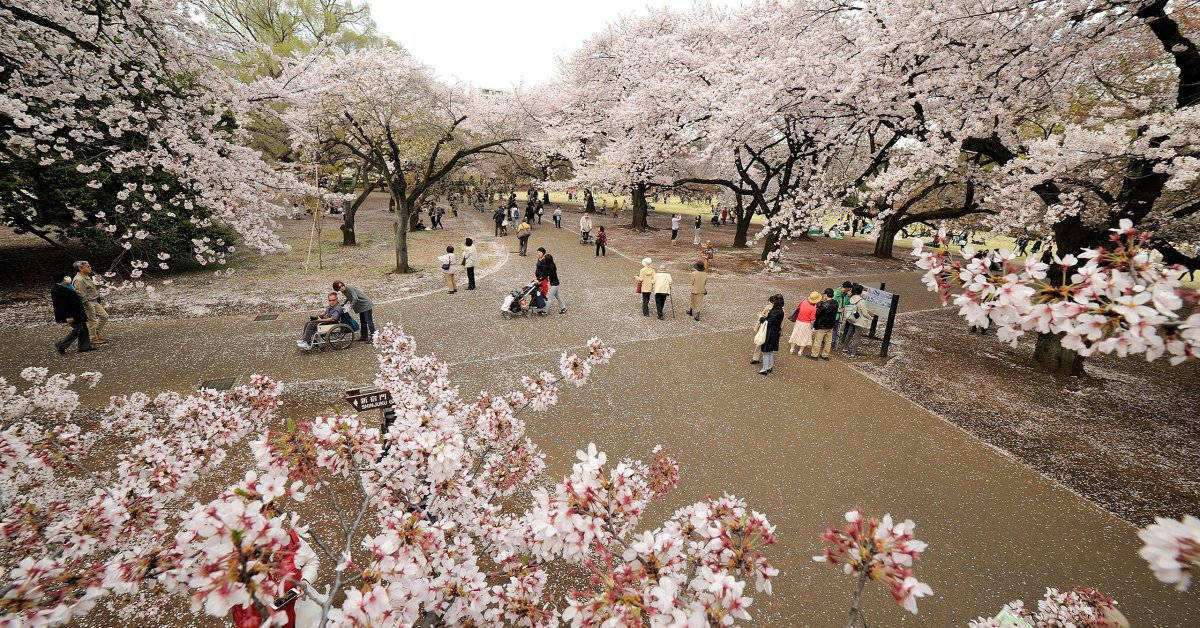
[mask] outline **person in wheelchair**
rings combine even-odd
[[[339,302],[338,293],[332,292],[328,294],[328,306],[321,315],[310,317],[310,321],[305,326],[303,338],[297,341],[297,345],[302,349],[307,350],[311,348],[311,343],[314,335],[320,325],[332,324],[338,322],[342,318],[344,311]]]

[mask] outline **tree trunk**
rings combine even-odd
[[[734,248],[747,248],[747,243],[748,231],[753,215],[753,210],[756,206],[755,202],[751,203],[749,209],[747,209],[741,194],[737,194],[734,212],[735,228],[735,235],[733,245]]]
[[[1039,334],[1035,346],[1034,357],[1040,371],[1063,377],[1076,377],[1084,375],[1084,358],[1074,351],[1065,349],[1061,346],[1062,333],[1054,334]]]
[[[371,184],[367,183],[367,185],[351,205],[344,209],[343,219],[343,223],[340,228],[343,233],[343,246],[356,246],[355,222],[356,212],[369,195],[373,188]]]
[[[779,228],[774,228],[769,230],[764,240],[764,245],[760,257],[760,261],[766,261],[772,253],[778,250],[781,238]]]
[[[397,199],[397,209],[395,213],[395,223],[394,228],[396,272],[401,274],[410,272],[408,257],[407,238],[411,208],[404,199]]]
[[[1040,371],[1066,377],[1083,375],[1084,357],[1073,351],[1062,348],[1061,341],[1063,334],[1038,334],[1034,355]],[[1099,244],[1103,233],[1089,229],[1078,216],[1068,216],[1053,225],[1054,241],[1058,255],[1077,254],[1085,248]],[[1046,281],[1055,284],[1060,284],[1066,279],[1063,275],[1061,267],[1051,264],[1048,270]]]
[[[882,221],[877,224],[877,238],[875,243],[873,256],[887,259],[892,257],[895,236],[904,225],[899,214],[891,214]]]
[[[637,231],[643,231],[648,227],[647,218],[648,211],[645,196],[646,188],[646,184],[638,182],[634,185],[631,191],[632,195],[631,228]]]

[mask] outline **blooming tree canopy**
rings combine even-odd
[[[257,152],[245,146],[239,120],[254,106],[243,89],[212,62],[223,55],[214,31],[196,19],[187,4],[161,0],[120,0],[98,4],[73,0],[17,1],[0,5],[0,62],[3,66],[0,119],[0,214],[7,225],[52,241],[63,235],[110,243],[166,267],[172,251],[182,251],[201,263],[221,262],[233,246],[232,237],[213,230],[216,225],[229,226],[248,247],[266,251],[283,246],[273,231],[273,217],[280,214],[279,195],[299,188],[294,178],[267,165]]]

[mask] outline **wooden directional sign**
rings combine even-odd
[[[359,412],[383,408],[390,408],[392,401],[389,391],[372,388],[346,390],[345,400]]]

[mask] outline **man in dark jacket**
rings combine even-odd
[[[834,292],[833,288],[826,288],[816,308],[816,316],[813,322],[813,341],[809,358],[815,360],[820,359],[829,360],[832,343],[832,335],[837,323],[839,304],[834,298]]]
[[[72,286],[70,274],[65,273],[54,275],[51,295],[56,323],[71,325],[71,332],[55,345],[58,352],[65,355],[67,347],[78,340],[78,352],[94,351],[87,326],[87,318],[83,302]]]

